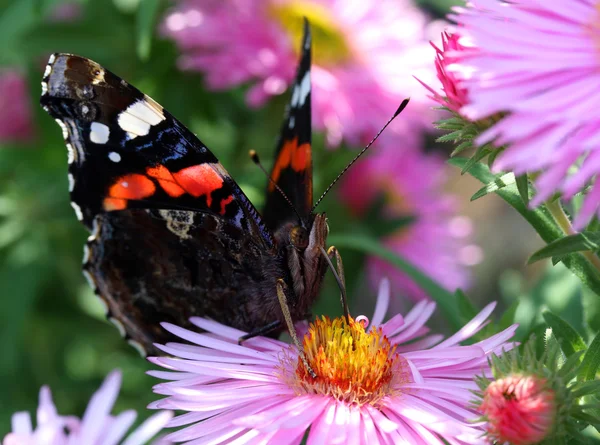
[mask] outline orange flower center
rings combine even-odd
[[[410,382],[410,371],[405,359],[396,353],[395,348],[383,334],[381,328],[373,328],[367,333],[362,323],[350,319],[349,326],[343,317],[332,320],[327,317],[322,317],[311,324],[303,342],[304,352],[308,362],[318,377],[313,378],[307,371],[302,361],[298,359],[294,374],[285,379],[300,394],[319,394],[333,397],[342,402],[359,405],[368,404],[375,404],[385,396],[393,393],[399,384]]]
[[[293,0],[286,2],[275,2],[270,5],[268,11],[271,17],[278,21],[294,43],[294,48],[298,49],[296,43],[301,41],[303,26],[303,18],[306,17],[310,23],[313,42],[313,58],[315,63],[322,66],[332,66],[339,65],[352,60],[352,50],[346,34],[330,10],[322,5],[306,0]]]

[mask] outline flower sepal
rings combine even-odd
[[[490,361],[493,379],[483,376],[476,379],[480,390],[476,393],[478,398],[475,403],[482,416],[477,421],[485,421],[488,425],[486,435],[492,443],[516,445],[548,445],[560,443],[585,443],[587,439],[581,432],[588,425],[599,425],[597,393],[600,389],[600,382],[596,380],[585,382],[577,378],[581,373],[583,350],[574,352],[567,357],[562,350],[556,337],[550,332],[543,341],[544,352],[539,357],[536,353],[536,341],[533,337],[521,348],[516,348],[500,356],[491,356]]]

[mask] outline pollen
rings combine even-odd
[[[346,33],[331,12],[323,6],[311,1],[299,0],[282,3],[274,3],[269,9],[271,16],[279,22],[295,43],[301,40],[303,25],[303,17],[307,18],[311,25],[311,31],[314,42],[313,49],[314,62],[322,66],[336,66],[352,60],[353,52]]]
[[[303,342],[304,353],[317,378],[312,377],[307,371],[301,360],[297,360],[294,374],[286,379],[299,394],[314,394],[327,395],[347,404],[362,405],[367,404],[376,405],[383,397],[395,393],[400,386],[410,380],[409,368],[405,359],[398,354],[380,328],[371,328],[367,333],[363,323],[350,319],[349,325],[343,317],[331,320],[327,317],[322,317],[311,324]]]

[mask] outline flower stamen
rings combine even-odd
[[[391,344],[380,328],[373,328],[367,333],[362,322],[351,319],[348,325],[343,317],[331,320],[327,317],[322,317],[311,324],[303,342],[304,352],[308,362],[317,375],[316,379],[310,376],[302,362],[298,361],[293,375],[286,378],[299,393],[328,395],[348,404],[375,404],[385,396],[390,394],[403,382],[408,382],[410,374],[406,360],[396,353],[396,347]]]

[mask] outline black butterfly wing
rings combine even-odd
[[[204,316],[245,331],[262,327],[280,318],[281,310],[274,292],[277,277],[285,276],[278,259],[265,250],[260,240],[249,236],[233,223],[221,217],[208,213],[177,210],[159,210],[127,209],[122,211],[99,214],[95,220],[95,228],[88,240],[84,260],[84,273],[98,296],[106,303],[108,319],[115,324],[131,343],[146,354],[160,355],[153,343],[165,343],[172,340],[171,336],[160,327],[159,322],[167,321],[179,326],[188,326],[190,316]]]
[[[62,127],[69,154],[69,178],[72,203],[79,218],[91,232],[84,259],[84,271],[95,290],[107,304],[107,315],[134,342],[148,352],[156,353],[152,342],[168,340],[158,323],[168,321],[185,326],[191,315],[207,316],[243,330],[258,328],[277,319],[280,311],[274,292],[276,279],[287,276],[275,251],[271,234],[248,199],[210,151],[188,130],[153,100],[93,61],[69,54],[56,54],[51,57],[42,82],[41,105]]]
[[[313,203],[311,132],[311,80],[310,76],[311,60],[311,35],[309,25],[305,20],[300,61],[292,91],[291,98],[281,131],[281,135],[276,148],[275,162],[270,176],[288,197],[302,219],[307,219],[310,215]],[[267,227],[274,231],[287,221],[297,221],[297,215],[276,188],[270,181],[267,186],[267,194],[265,207],[263,213],[263,219]]]
[[[253,205],[207,147],[160,105],[120,78],[89,59],[69,54],[53,54],[50,59],[42,83],[41,105],[61,126],[69,154],[69,179],[72,204],[80,220],[91,230],[95,216],[102,212],[135,208],[152,208],[202,211],[221,216],[251,235],[262,239],[266,246],[272,246],[272,238]]]

